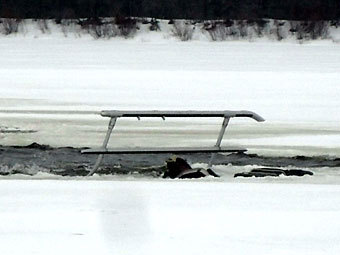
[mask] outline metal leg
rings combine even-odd
[[[111,118],[109,123],[107,132],[105,138],[103,142],[102,148],[105,149],[107,148],[107,145],[109,141],[110,136],[115,125],[117,118]],[[100,164],[102,160],[104,155],[102,154],[101,153],[98,157],[96,162],[93,168],[89,174],[88,175],[88,176],[92,176],[97,170],[98,169]]]
[[[225,117],[223,121],[223,123],[218,137],[217,141],[215,145],[215,147],[220,147],[222,141],[226,128],[228,125],[230,118],[226,117]],[[211,156],[211,157],[208,164],[208,168],[210,168],[212,165],[213,160],[216,154],[217,153],[213,153]]]

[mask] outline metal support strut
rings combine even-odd
[[[219,135],[217,141],[215,145],[215,147],[220,148],[221,143],[225,132],[226,128],[228,125],[230,118],[228,117],[224,117],[224,118],[221,129],[219,133]],[[213,153],[211,156],[211,157],[208,164],[208,168],[210,168],[212,167],[212,163],[216,154],[217,153]]]
[[[117,118],[111,118],[109,123],[107,132],[101,148],[104,149],[108,148],[107,147],[108,141],[109,143],[110,136],[115,125],[117,120]],[[95,164],[93,168],[88,175],[88,176],[92,176],[97,170],[103,158],[103,154],[99,154],[99,155]]]

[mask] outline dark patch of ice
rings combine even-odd
[[[13,128],[8,127],[0,126],[0,133],[34,133],[38,131],[34,130],[29,130],[21,129],[17,127],[13,127]]]

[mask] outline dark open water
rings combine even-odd
[[[33,175],[40,171],[63,176],[86,176],[96,161],[97,155],[84,155],[79,152],[85,148],[75,148],[69,147],[53,148],[49,146],[34,143],[28,146],[0,146],[0,175],[5,175],[22,174]],[[272,167],[292,167],[303,168],[326,167],[340,167],[340,158],[314,157],[294,156],[296,157],[265,157],[254,154],[240,153],[234,153],[229,155],[217,154],[214,160],[215,165],[231,164],[237,166],[254,165]],[[105,155],[98,174],[127,174],[139,172],[142,175],[160,177],[165,169],[165,160],[169,158],[172,154],[147,154],[145,155]],[[208,163],[211,154],[187,154],[181,156],[191,163]]]

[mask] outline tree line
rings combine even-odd
[[[340,0],[0,0],[0,17],[5,18],[16,18],[21,19],[25,18],[42,19],[50,18],[55,19],[89,18],[102,17],[148,17],[164,19],[194,19],[198,20],[221,19],[260,19],[265,18],[295,20],[340,20]]]

